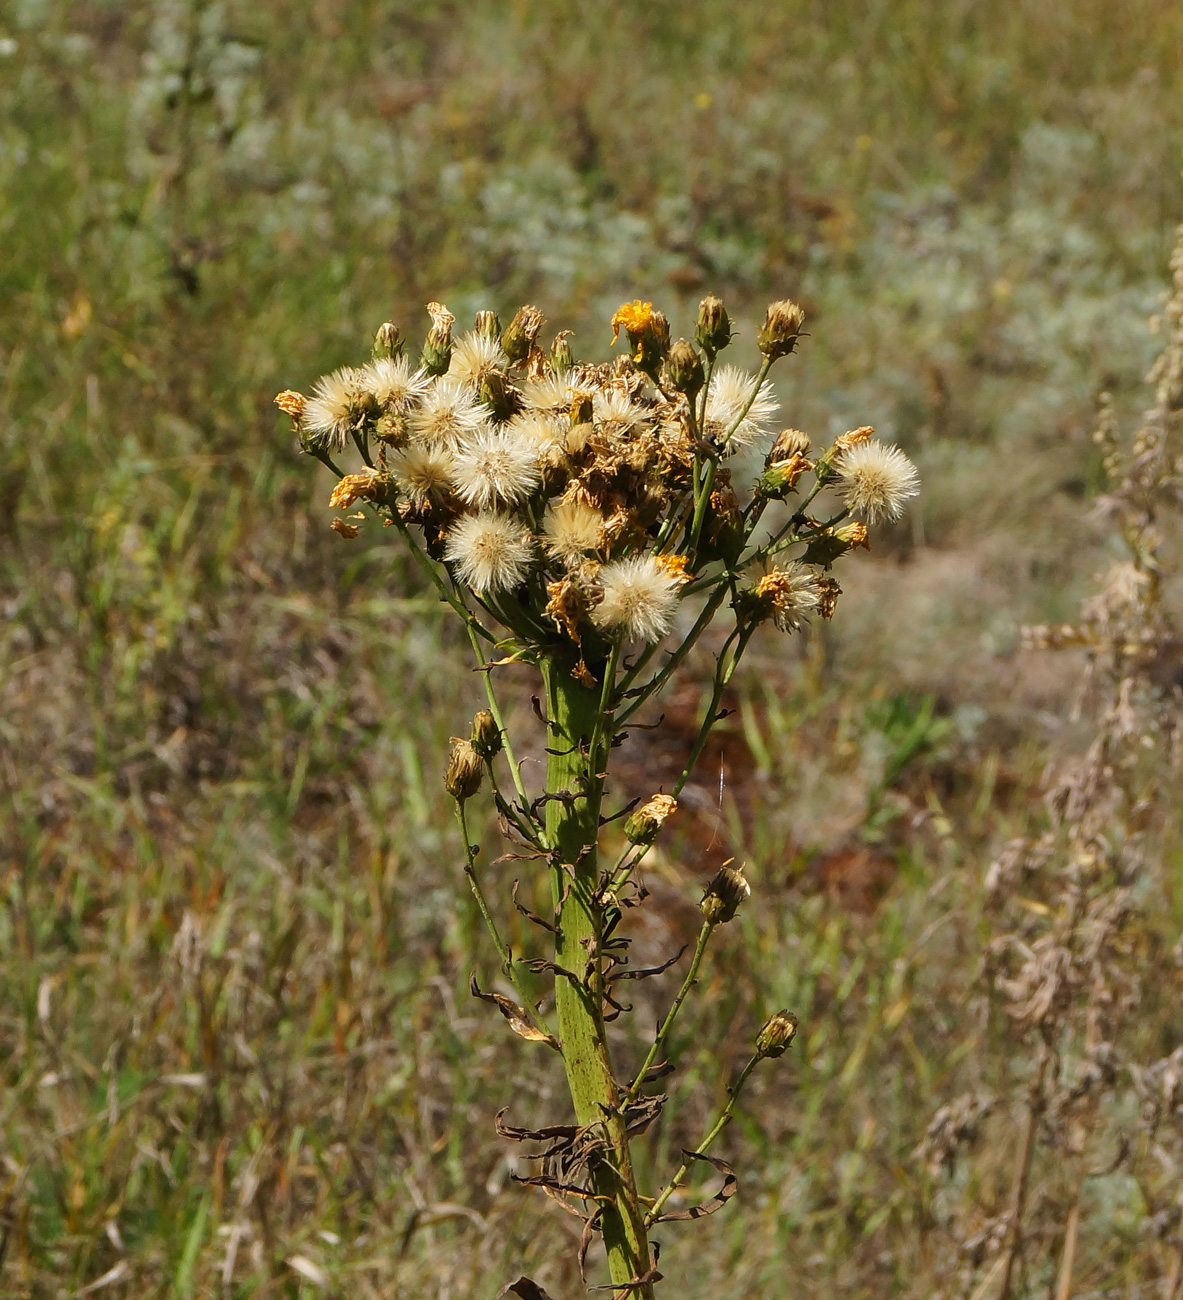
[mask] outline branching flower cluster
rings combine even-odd
[[[645,1299],[660,1276],[646,1236],[653,1222],[702,1214],[664,1209],[698,1159],[726,1174],[715,1209],[734,1191],[734,1175],[706,1151],[726,1125],[745,1079],[760,1060],[779,1057],[793,1038],[797,1018],[785,1010],[767,1022],[714,1127],[655,1197],[641,1196],[632,1171],[629,1138],[655,1120],[665,1098],[652,1090],[674,1019],[694,984],[711,934],[732,918],[750,891],[742,871],[729,865],[715,877],[702,900],[703,926],[686,980],[630,1082],[617,1078],[603,1027],[623,1010],[614,983],[660,972],[627,970],[628,941],[616,932],[624,908],[644,901],[635,870],[671,815],[718,715],[722,695],[753,635],[765,623],[789,634],[833,615],[840,591],[831,567],[851,550],[868,544],[868,526],[897,518],[919,487],[916,471],[901,450],[877,442],[870,426],[850,431],[819,452],[799,429],[778,429],[770,368],[800,345],[805,313],[791,301],[772,303],[757,337],[763,363],[754,375],[719,359],[733,338],[723,302],[708,296],[700,306],[693,341],[671,341],[667,318],[646,301],[623,304],[611,321],[614,343],[623,336],[629,346],[610,363],[577,362],[565,330],[544,350],[539,309],[523,306],[506,327],[487,310],[457,339],[453,314],[437,302],[428,305],[432,325],[416,358],[392,323],[378,329],[370,362],[320,378],[309,397],[285,391],[276,403],[295,420],[302,447],[336,473],[334,529],[351,538],[371,519],[395,529],[466,628],[489,696],[468,737],[455,740],[444,781],[460,816],[469,881],[519,1002],[474,986],[474,993],[496,1003],[516,1033],[562,1051],[577,1122],[543,1153],[537,1183],[567,1202],[603,1237],[614,1287]],[[639,709],[664,688],[726,604],[730,617],[698,738],[674,787],[602,816],[609,753]],[[488,776],[504,828],[523,857],[537,859],[549,874],[554,917],[541,917],[513,900],[546,934],[551,956],[523,961],[503,940],[480,882],[465,810]],[[536,665],[546,686],[547,782],[540,798],[526,792],[494,686],[492,669],[509,662]],[[531,996],[522,970],[554,977],[554,1026]],[[611,868],[599,865],[601,830],[623,816],[624,842]],[[762,453],[764,465],[742,497],[735,484],[736,468]],[[502,1126],[507,1135],[544,1140],[548,1134]],[[338,462],[346,451],[361,462],[347,472]]]

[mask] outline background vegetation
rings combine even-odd
[[[623,298],[654,298],[683,333],[704,290],[727,299],[749,361],[764,301],[787,294],[807,304],[812,335],[779,384],[788,419],[818,440],[868,421],[914,456],[926,484],[918,509],[851,577],[835,623],[791,643],[771,633],[750,662],[670,851],[651,865],[640,952],[663,960],[693,932],[698,886],[727,855],[746,859],[756,902],[718,945],[648,1159],[693,1141],[762,1014],[786,1004],[803,1018],[792,1053],[755,1081],[723,1145],[740,1174],[741,1195],[707,1225],[666,1228],[662,1266],[685,1296],[971,1295],[989,1274],[959,1245],[1006,1206],[1018,1114],[1005,1100],[1016,1063],[981,985],[988,867],[1009,840],[1046,827],[1039,777],[1048,756],[1080,744],[1070,707],[1080,662],[1020,650],[1020,624],[1071,619],[1112,544],[1090,504],[1104,477],[1090,434],[1097,392],[1137,410],[1183,195],[1183,8],[1160,0],[999,3],[529,3],[10,0],[0,17],[0,783],[0,1293],[15,1297],[279,1296],[488,1297],[522,1271],[571,1296],[574,1219],[509,1180],[516,1154],[492,1135],[497,1108],[530,1125],[562,1113],[560,1072],[466,993],[470,970],[495,974],[463,880],[440,778],[447,743],[480,699],[449,626],[393,544],[329,532],[325,473],[299,457],[271,396],[363,354],[375,324],[390,317],[417,336],[430,297],[459,314],[534,301],[591,356],[608,355],[606,317]],[[1089,1180],[1073,1295],[1152,1294],[1167,1267],[1140,1184],[1117,1167]],[[1177,846],[1137,937],[1150,974],[1138,1016],[1158,1056],[1179,1043]],[[932,1115],[969,1081],[998,1093],[981,1152],[944,1183],[912,1154]],[[621,763],[640,793],[676,763],[698,700],[693,690],[666,701],[666,731],[635,736]],[[1020,1286],[1047,1295],[1058,1243],[1034,1243]],[[1055,1161],[1035,1169],[1032,1195],[1057,1207]],[[638,988],[658,1011],[679,972]],[[517,723],[529,729],[531,681],[522,678]]]

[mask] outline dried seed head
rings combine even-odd
[[[478,400],[466,386],[448,377],[435,383],[408,415],[409,424],[414,435],[425,444],[455,450],[470,439],[475,432],[487,426],[491,413],[488,407]]]
[[[798,1018],[793,1012],[782,1009],[770,1018],[760,1030],[756,1040],[756,1055],[761,1059],[781,1057],[795,1037],[798,1026]]]
[[[476,333],[495,342],[499,343],[501,334],[501,323],[496,312],[489,310],[483,310],[476,313],[474,327]]]
[[[862,441],[843,449],[834,464],[839,488],[849,509],[862,515],[870,523],[899,518],[908,499],[919,493],[919,479],[916,469],[906,455],[897,447],[873,441]]]
[[[448,793],[457,800],[463,801],[475,795],[481,786],[484,769],[483,759],[470,741],[453,738],[453,746],[445,773],[444,783]]]
[[[479,431],[455,452],[453,474],[457,494],[464,502],[481,510],[487,510],[499,505],[513,505],[525,498],[537,487],[540,478],[535,447],[515,430],[498,430],[487,428]]]
[[[501,341],[502,348],[511,364],[520,364],[530,355],[544,319],[540,310],[536,307],[527,305],[520,308],[504,332]]]
[[[581,501],[570,500],[551,504],[544,517],[543,530],[547,551],[566,565],[575,565],[582,561],[588,552],[596,550],[603,544],[604,517],[595,508]]]
[[[684,394],[692,400],[702,388],[704,381],[704,371],[702,363],[694,349],[687,341],[681,339],[670,348],[667,363],[667,369],[671,385],[676,391]]]
[[[373,361],[359,372],[359,383],[365,387],[379,407],[386,413],[396,415],[404,414],[410,406],[424,396],[431,387],[431,381],[422,369],[414,369],[410,360],[402,355],[392,358],[381,357]]]
[[[471,731],[471,745],[483,760],[490,760],[498,754],[503,747],[502,734],[491,712],[482,709],[474,715]]]
[[[416,511],[423,511],[433,500],[438,501],[450,490],[455,459],[447,449],[435,447],[410,446],[393,456],[389,462],[390,470],[400,491]]]
[[[743,875],[742,868],[736,869],[727,864],[720,868],[707,887],[700,905],[704,918],[712,925],[727,923],[736,916],[739,906],[750,896],[751,888]]]
[[[680,581],[668,573],[652,556],[646,554],[615,561],[603,567],[597,577],[602,590],[602,599],[592,612],[592,619],[604,632],[621,635],[624,639],[655,643],[670,630],[679,601]]]
[[[696,325],[695,340],[712,362],[720,351],[727,347],[731,341],[732,335],[728,314],[721,300],[713,295],[707,295],[700,303]]]
[[[626,821],[624,830],[626,838],[631,844],[648,846],[655,840],[667,818],[677,807],[677,800],[669,795],[659,793],[654,795],[632,814]]]
[[[305,403],[300,422],[301,433],[305,436],[307,445],[314,450],[341,450],[345,446],[350,430],[371,403],[372,399],[365,387],[361,370],[347,366],[321,377],[314,386],[313,395]]]
[[[759,350],[767,360],[773,361],[791,353],[795,350],[805,318],[804,310],[796,303],[787,299],[770,304],[767,310],[765,323],[759,331],[757,339]]]
[[[392,322],[387,322],[382,324],[376,332],[372,349],[372,360],[394,360],[402,356],[404,345],[399,328]]]
[[[304,395],[294,390],[284,390],[277,395],[274,400],[276,407],[295,420],[299,421],[303,413],[307,400]]]
[[[455,321],[454,315],[441,304],[433,302],[426,305],[432,324],[427,336],[422,354],[421,365],[428,375],[436,376],[446,373],[450,363],[452,351],[451,328]]]
[[[504,368],[508,361],[496,337],[474,330],[461,337],[454,345],[448,372],[449,377],[478,389],[490,372]]]
[[[768,424],[779,408],[772,386],[767,380],[756,387],[756,377],[736,366],[724,365],[716,371],[707,394],[703,432],[725,446],[725,451],[733,451],[743,446],[749,446],[769,436]]]
[[[447,533],[444,558],[455,565],[457,576],[475,592],[510,590],[520,585],[525,578],[534,555],[534,542],[529,532],[510,516],[494,513],[464,516]]]

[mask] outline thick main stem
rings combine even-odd
[[[552,891],[560,922],[555,944],[556,1009],[565,1068],[578,1124],[598,1126],[606,1144],[605,1157],[593,1171],[593,1185],[599,1201],[601,1227],[613,1283],[625,1284],[650,1270],[649,1248],[625,1130],[625,1121],[618,1108],[621,1099],[608,1052],[603,1016],[602,907],[596,902],[598,867],[596,850],[603,782],[589,764],[588,743],[599,734],[601,691],[580,686],[562,661],[546,659],[543,664],[548,721],[546,844],[558,853],[551,869]],[[652,1300],[652,1286],[648,1283],[625,1293],[640,1300]]]

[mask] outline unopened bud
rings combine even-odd
[[[484,768],[483,759],[469,740],[453,739],[453,746],[445,773],[445,787],[450,795],[460,801],[466,800],[476,794],[481,785]]]
[[[513,398],[507,378],[500,370],[486,370],[481,377],[479,389],[480,398],[493,412],[498,419],[503,420],[513,413]]]
[[[625,823],[625,837],[631,844],[650,846],[656,838],[667,818],[677,808],[677,801],[672,796],[657,793],[632,814]]]
[[[432,302],[426,306],[432,321],[432,326],[428,333],[422,353],[421,364],[428,375],[437,376],[446,373],[450,364],[452,349],[451,328],[456,318],[441,304]]]
[[[569,330],[563,330],[556,337],[551,347],[550,358],[552,369],[557,372],[563,372],[569,370],[574,364],[574,356],[570,341],[573,332]]]
[[[700,905],[704,917],[712,925],[727,923],[734,918],[740,905],[750,896],[751,889],[741,870],[725,864],[716,874],[707,887]]]
[[[473,720],[471,732],[471,745],[482,759],[490,760],[500,752],[503,746],[502,734],[492,714],[485,709],[476,713]]]
[[[757,481],[756,490],[758,495],[772,499],[781,499],[791,491],[802,474],[812,467],[811,461],[799,454],[787,459],[771,463]]]
[[[695,350],[687,341],[681,339],[670,347],[666,365],[670,383],[675,390],[686,395],[692,400],[702,388],[704,381],[704,371],[702,363]]]
[[[700,303],[696,325],[695,340],[711,360],[731,342],[732,334],[728,314],[721,300],[713,295],[707,295]]]
[[[786,299],[770,304],[767,310],[765,322],[758,333],[757,340],[759,350],[766,359],[773,361],[791,353],[795,350],[805,318],[804,310],[796,303]]]
[[[724,470],[717,475],[716,485],[710,495],[709,506],[704,518],[703,533],[699,549],[700,558],[710,560],[723,559],[729,566],[736,561],[743,549],[745,541],[742,511],[739,500]]]
[[[479,335],[493,341],[499,341],[501,336],[501,323],[496,312],[489,310],[483,310],[476,313],[474,325],[475,332]]]
[[[374,360],[387,359],[396,359],[402,355],[404,345],[399,328],[392,322],[384,322],[378,329],[373,342],[372,355]]]
[[[799,430],[790,428],[781,431],[765,459],[766,467],[778,462],[791,459],[795,456],[807,456],[811,445],[809,435]]]
[[[529,355],[534,345],[543,321],[542,313],[537,307],[528,305],[520,308],[503,334],[501,341],[502,348],[511,363],[516,364],[523,362]]]
[[[771,1017],[760,1030],[756,1039],[756,1054],[760,1059],[779,1058],[793,1041],[798,1027],[798,1017],[791,1011],[781,1010]]]

